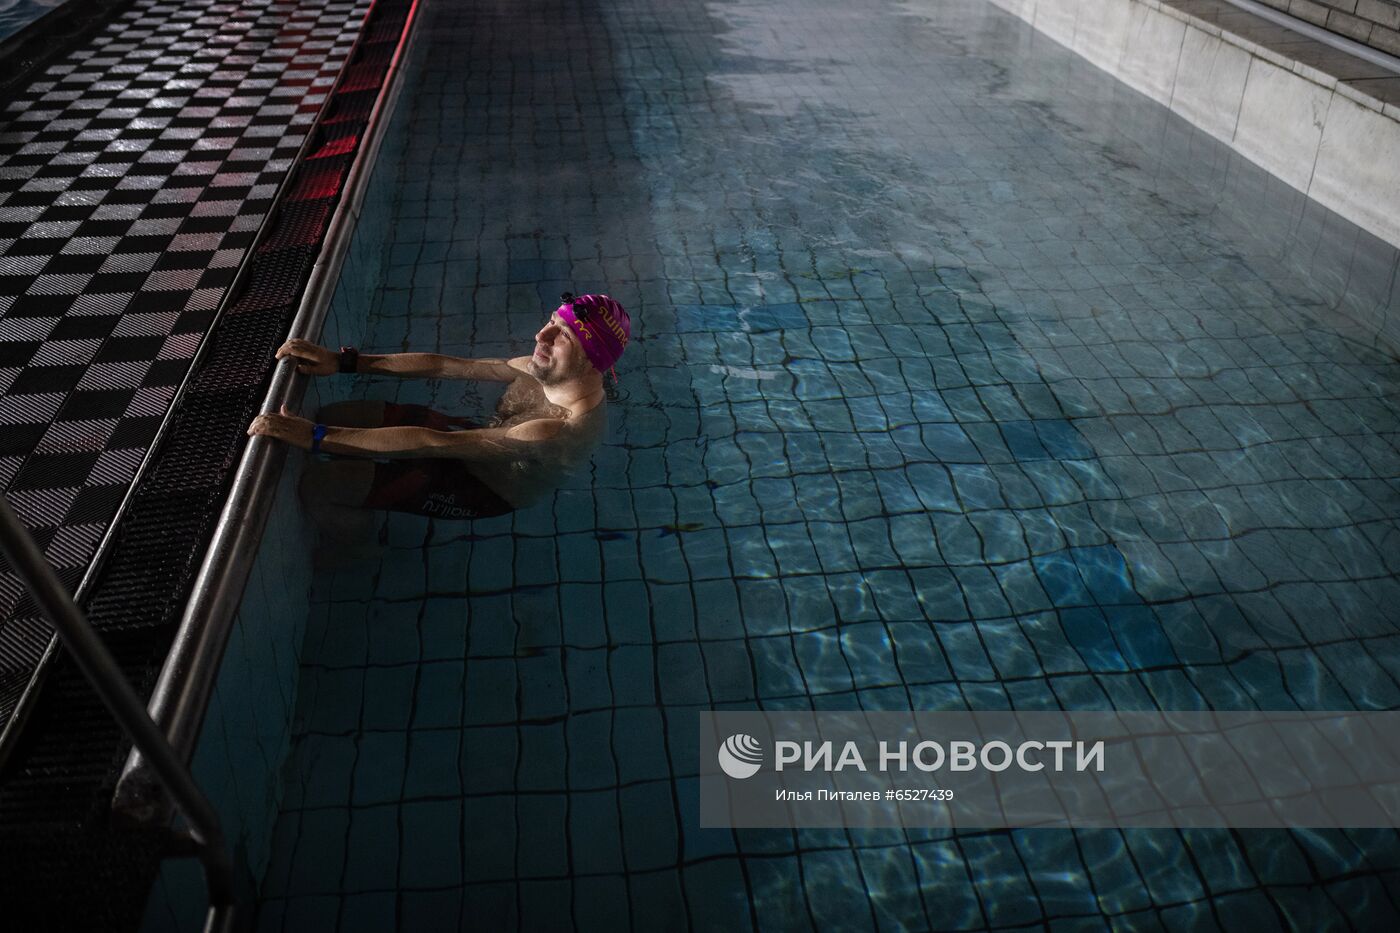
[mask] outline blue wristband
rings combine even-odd
[[[316,424],[313,428],[310,452],[314,454],[319,454],[322,442],[328,430],[327,426],[323,424]]]

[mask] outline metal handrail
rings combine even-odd
[[[1378,66],[1400,75],[1400,59],[1383,51],[1355,41],[1286,13],[1252,0],[1225,0],[1239,9]]]
[[[174,801],[187,822],[205,873],[210,903],[205,931],[225,930],[234,928],[240,910],[234,895],[233,868],[217,813],[199,788],[189,770],[153,720],[99,636],[85,618],[5,498],[0,495],[0,549],[56,631],[74,661]]]
[[[150,701],[150,716],[163,727],[173,747],[188,761],[197,742],[241,597],[257,554],[286,454],[286,445],[255,435],[245,447],[230,490]],[[322,252],[316,262],[287,336],[315,340],[319,337],[357,221],[367,184],[403,82],[403,66],[416,36],[415,24],[421,0],[416,0],[409,9],[401,36],[368,121],[369,131],[347,174],[342,196],[333,213]],[[169,817],[169,802],[140,749],[132,749],[116,788],[112,806],[117,817],[133,824],[161,823]],[[285,404],[295,407],[305,389],[306,379],[298,375],[293,360],[279,362],[260,410],[275,413]]]

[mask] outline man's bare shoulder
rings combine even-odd
[[[549,440],[557,437],[566,423],[563,418],[543,417],[533,419],[514,426],[508,429],[507,436],[517,440],[534,441],[540,441]]]

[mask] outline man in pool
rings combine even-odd
[[[605,430],[604,373],[612,369],[630,338],[630,318],[620,304],[606,295],[565,296],[560,306],[536,335],[533,354],[511,359],[467,359],[429,353],[361,354],[349,347],[336,352],[303,340],[289,340],[276,352],[279,359],[296,359],[299,373],[324,376],[338,371],[413,377],[506,382],[494,419],[483,425],[418,406],[375,401],[338,402],[319,411],[317,424],[286,412],[259,415],[248,428],[249,435],[265,435],[308,450],[349,458],[309,464],[300,487],[308,506],[323,516],[346,507],[400,511],[440,518],[468,519],[503,514],[528,504],[557,487],[566,473],[586,461]]]

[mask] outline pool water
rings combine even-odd
[[[700,830],[695,712],[723,708],[910,709],[1395,709],[1400,703],[1400,368],[1387,337],[1397,310],[1395,253],[988,3],[763,0],[475,3],[428,0],[412,73],[376,174],[392,193],[383,217],[367,211],[357,236],[383,264],[348,266],[336,307],[365,306],[363,350],[520,354],[562,291],[608,291],[631,310],[634,334],[594,466],[541,505],[473,524],[387,515],[376,556],[317,573],[271,862],[261,883],[260,929],[800,930],[1393,928],[1400,919],[1400,841],[1395,832]],[[360,378],[339,384],[351,394],[479,414],[493,397],[476,385]]]
[[[64,0],[0,0],[0,40],[5,40],[16,34],[29,25],[63,4]]]

